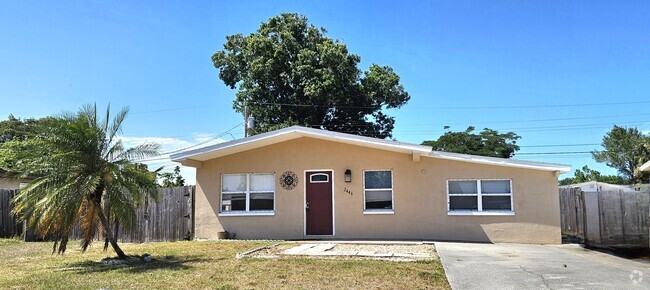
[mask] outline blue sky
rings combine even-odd
[[[10,113],[18,117],[41,117],[95,102],[102,108],[109,103],[115,108],[130,106],[132,112],[125,126],[125,141],[132,144],[148,140],[160,142],[167,151],[210,140],[243,121],[232,109],[233,91],[221,83],[209,57],[223,46],[226,35],[253,32],[262,21],[283,12],[296,12],[306,15],[314,25],[327,28],[329,36],[347,44],[350,51],[360,56],[362,70],[374,63],[394,67],[412,98],[408,105],[391,112],[397,119],[394,137],[401,141],[417,143],[438,137],[446,124],[457,132],[471,125],[515,132],[522,136],[520,153],[587,151],[597,149],[603,135],[614,124],[637,127],[648,133],[650,129],[650,35],[650,3],[628,1],[615,4],[591,1],[329,1],[64,1],[3,1],[0,5],[0,119],[6,119]],[[521,155],[516,158],[570,164],[575,168],[586,165],[610,174],[616,171],[593,161],[589,154]],[[240,127],[210,143],[244,136]],[[576,146],[534,147],[529,146],[591,144]],[[169,165],[160,159],[151,165]],[[192,171],[184,169],[184,175],[191,175]],[[194,176],[186,176],[191,183]]]

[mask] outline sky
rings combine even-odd
[[[599,150],[602,137],[615,123],[650,133],[650,17],[650,4],[645,1],[622,1],[618,3],[597,1],[19,1],[0,2],[0,120],[6,120],[9,114],[23,118],[53,115],[65,111],[75,111],[84,104],[95,103],[102,109],[109,104],[115,110],[128,105],[130,113],[124,126],[123,140],[128,146],[147,141],[161,143],[163,153],[197,145],[204,146],[243,137],[243,117],[232,109],[235,91],[223,84],[210,60],[211,55],[222,48],[227,35],[253,33],[263,21],[284,12],[304,14],[313,25],[327,28],[327,36],[343,41],[351,52],[361,57],[360,69],[365,70],[372,64],[391,66],[400,76],[402,84],[412,97],[408,104],[388,113],[396,117],[395,140],[414,143],[436,139],[448,129],[459,132],[469,126],[515,132],[521,136],[517,159],[569,164],[575,169],[586,165],[607,174],[616,174],[615,170],[595,161],[585,153],[539,154]],[[171,172],[174,164],[162,157],[148,164]],[[184,167],[182,173],[190,185],[194,183],[194,170]]]

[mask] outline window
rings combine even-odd
[[[448,210],[450,214],[457,213],[505,213],[503,214],[513,213],[512,190],[511,180],[447,180],[448,194]]]
[[[371,171],[364,171],[364,190],[365,206],[364,211],[374,211],[393,212],[393,200],[392,177],[392,170],[373,170]]]
[[[275,174],[223,174],[221,186],[221,213],[241,213],[270,212],[274,211],[275,178]]]
[[[328,174],[318,173],[316,174],[312,174],[310,177],[310,182],[313,183],[325,183],[329,182],[329,176]]]

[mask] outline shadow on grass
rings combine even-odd
[[[147,262],[143,261],[142,257],[132,256],[126,259],[127,263],[123,264],[106,264],[99,261],[94,261],[88,260],[71,263],[67,263],[65,267],[58,270],[62,271],[73,272],[79,274],[97,273],[115,271],[133,273],[140,273],[162,269],[169,270],[184,270],[193,268],[190,264],[211,261],[224,260],[223,258],[213,259],[209,259],[193,257],[186,257],[166,256],[152,259],[151,262]]]

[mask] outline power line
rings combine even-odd
[[[519,153],[515,153],[515,155],[555,155],[574,154],[587,154],[587,153],[591,154],[593,152],[591,151],[569,151],[565,152],[529,152]]]
[[[134,160],[134,162],[146,162],[164,160],[170,160],[170,156],[168,155],[175,153],[190,149],[213,141],[219,138],[228,134],[233,130],[237,128],[242,125],[244,124],[241,123],[225,131],[218,135],[201,142],[182,148],[162,153],[159,155],[166,155],[168,156],[163,156],[145,159]]]
[[[556,131],[577,130],[587,129],[608,128],[614,125],[630,124],[641,125],[649,124],[650,121],[636,121],[632,122],[603,123],[595,124],[568,125],[556,126],[529,127],[507,128],[493,128],[493,130],[502,131],[518,131],[514,133],[527,132]],[[393,134],[399,133],[399,135],[410,135],[433,134],[443,134],[451,131],[439,131],[417,130],[408,130],[406,131],[392,131]],[[349,131],[339,131],[337,132],[350,133],[357,133],[357,131]],[[360,134],[366,136],[374,136],[377,134]]]
[[[408,107],[403,109],[423,109],[446,110],[463,110],[486,109],[513,109],[536,108],[551,108],[574,107],[608,106],[643,104],[649,104],[650,101],[629,101],[627,102],[588,103],[563,104],[547,105],[510,105],[488,106],[428,106]],[[304,104],[292,103],[259,102],[248,103],[251,104],[273,106],[283,106],[302,107],[321,108],[354,109],[376,109],[384,106],[360,106],[338,105],[333,104],[329,105]],[[141,114],[156,113],[176,111],[207,108],[216,107],[221,106],[217,104],[213,104],[209,105],[202,105],[182,107],[166,108],[153,110],[132,112],[131,114]]]
[[[602,145],[598,143],[587,143],[585,144],[560,144],[540,145],[524,145],[518,146],[523,148],[525,147],[528,148],[550,147],[568,147],[587,146],[591,146]]]
[[[612,115],[601,116],[581,117],[562,118],[540,119],[517,120],[501,121],[489,121],[485,122],[481,121],[474,122],[456,123],[427,123],[405,124],[400,125],[402,126],[439,126],[462,125],[485,124],[514,123],[541,122],[565,121],[576,120],[600,119],[609,118],[627,117],[640,116],[650,116],[650,113],[642,113],[638,114]],[[374,126],[373,124],[353,124],[345,126],[357,127]],[[309,126],[327,126],[331,124],[310,124]]]
[[[192,148],[208,143],[228,134],[231,131],[243,125],[244,124],[240,123],[231,128],[224,132],[214,137],[210,138],[209,139],[190,146],[175,150],[164,153],[162,154],[169,154],[178,152],[186,150],[190,148]]]
[[[476,109],[509,109],[532,108],[548,108],[571,107],[605,106],[607,106],[637,104],[648,104],[650,101],[633,101],[629,102],[619,102],[597,103],[560,104],[554,105],[515,105],[493,106],[446,106],[434,107],[426,106],[412,107],[408,109],[439,109],[446,110],[465,109],[469,110]],[[323,108],[329,108],[372,109],[381,108],[381,106],[360,106],[334,105],[323,105],[307,104],[287,103],[261,102],[248,103],[250,104],[284,106],[302,107]]]
[[[166,112],[177,111],[195,109],[199,109],[220,106],[218,105],[198,105],[200,106],[180,107],[170,108],[153,110],[145,111],[137,111],[130,114],[142,114],[155,113]]]

